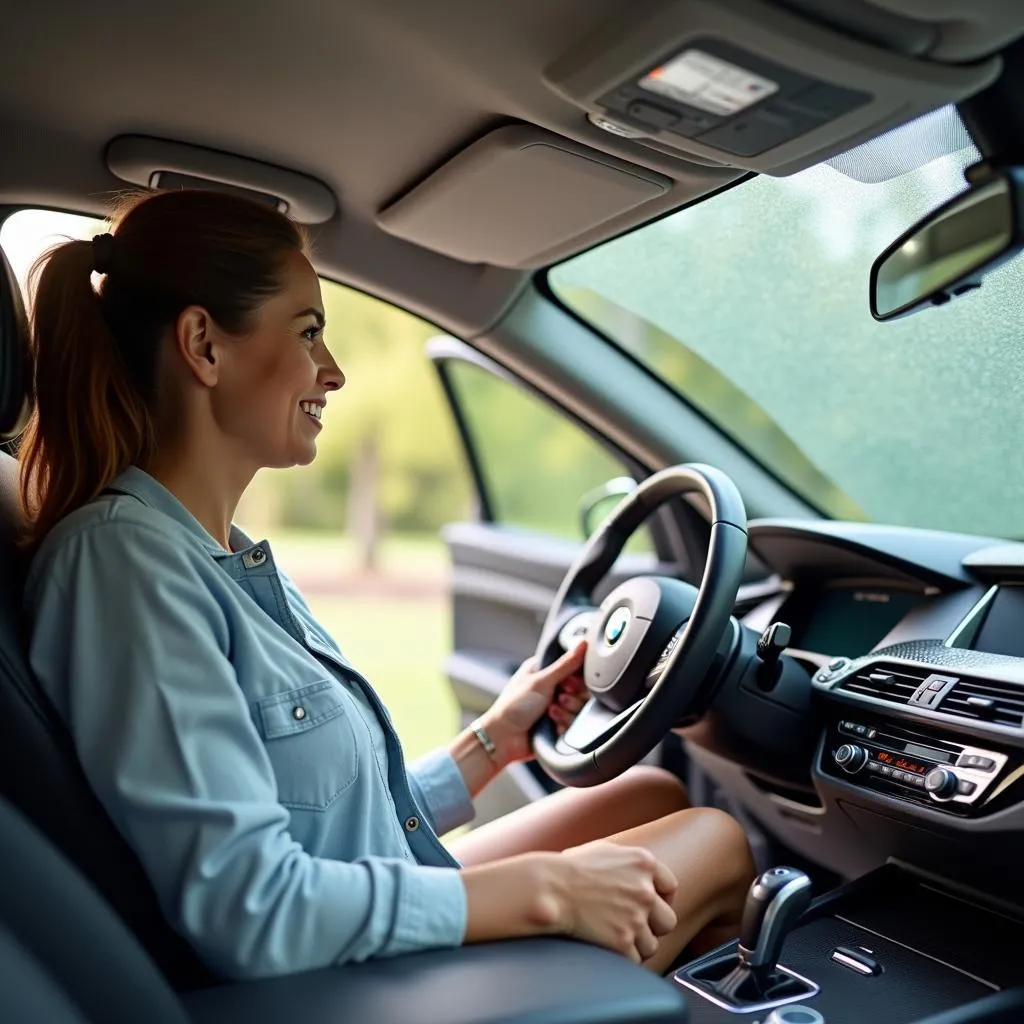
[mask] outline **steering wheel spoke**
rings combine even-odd
[[[643,703],[642,698],[621,712],[616,712],[602,704],[597,700],[591,697],[580,711],[567,730],[559,737],[556,747],[566,754],[577,753],[584,753],[594,750],[604,741],[613,735],[622,725]]]

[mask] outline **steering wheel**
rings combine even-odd
[[[543,668],[585,636],[589,640],[582,673],[590,698],[562,736],[545,714],[532,732],[532,747],[539,764],[556,782],[582,788],[612,779],[644,758],[672,727],[699,717],[713,698],[721,668],[737,643],[739,626],[731,616],[743,572],[747,548],[746,511],[738,489],[726,474],[707,465],[687,464],[667,468],[647,478],[596,529],[563,579],[546,619],[537,651],[538,662]],[[693,491],[703,495],[712,513],[708,554],[699,588],[674,578],[651,575],[635,577],[614,588],[596,608],[592,592],[611,569],[628,540],[660,504]]]

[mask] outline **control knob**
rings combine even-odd
[[[934,799],[942,801],[949,800],[957,793],[959,780],[957,775],[951,769],[938,767],[931,770],[925,778],[925,789]]]
[[[862,747],[852,744],[842,744],[834,753],[834,762],[849,774],[855,774],[865,765],[868,759],[867,753]]]

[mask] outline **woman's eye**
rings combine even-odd
[[[302,332],[303,337],[311,342],[315,342],[322,333],[323,329],[320,325],[313,324]]]

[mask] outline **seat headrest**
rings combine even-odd
[[[31,410],[31,396],[32,380],[28,325],[19,284],[7,259],[0,249],[0,441],[17,435],[23,428]]]

